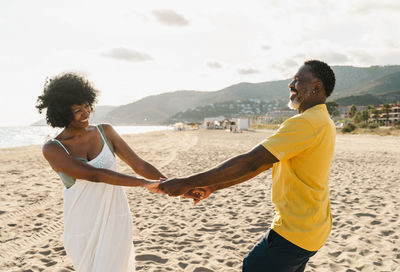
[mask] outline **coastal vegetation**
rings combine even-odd
[[[347,118],[339,121],[344,125],[341,130],[341,132],[346,133],[372,133],[382,135],[400,135],[400,104],[384,104],[380,106],[369,105],[358,111],[355,105],[350,106],[347,114]]]

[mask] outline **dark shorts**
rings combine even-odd
[[[243,261],[243,265],[242,272],[265,272],[269,271],[274,272],[303,272],[309,259],[309,258],[316,254],[317,251],[308,251],[297,246],[270,229],[265,235],[254,247],[248,255]]]

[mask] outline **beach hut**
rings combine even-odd
[[[178,122],[173,125],[174,129],[175,130],[180,131],[184,130],[185,126],[184,123],[180,122]]]
[[[243,130],[248,130],[249,124],[249,119],[247,118],[235,118],[237,119],[233,119],[235,123],[236,127],[236,130],[240,131]]]
[[[217,117],[204,118],[203,125],[204,128],[211,129],[222,129],[222,126],[225,119],[225,117],[221,116]]]

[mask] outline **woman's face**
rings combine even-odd
[[[84,128],[88,126],[89,124],[89,117],[92,110],[92,108],[89,103],[88,104],[87,102],[80,105],[75,105],[77,104],[72,105],[71,108],[74,118],[72,122],[71,122],[69,126],[72,126],[76,128]]]

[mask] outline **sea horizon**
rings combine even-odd
[[[33,145],[38,145],[42,144],[47,140],[55,137],[59,133],[61,132],[62,128],[53,128],[49,126],[35,126],[30,125],[26,126],[0,126],[0,149]],[[171,129],[170,127],[166,126],[156,126],[136,125],[134,126],[113,126],[116,131],[121,135],[130,134],[136,134],[162,130]]]

